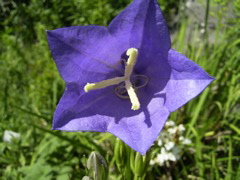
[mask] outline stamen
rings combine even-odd
[[[130,79],[131,73],[132,75],[133,68],[135,65],[137,59],[138,51],[138,50],[134,48],[129,48],[131,49],[128,49],[127,53],[126,53],[129,57],[127,61],[127,63],[125,71],[125,77],[128,79]]]
[[[125,87],[121,85],[116,88],[115,89],[115,93],[121,98],[130,98],[130,100],[132,104],[132,110],[139,110],[140,108],[140,104],[137,96],[135,90],[136,90],[144,86],[148,83],[148,79],[147,76],[143,75],[143,76],[146,80],[144,84],[139,86],[134,89],[134,88],[130,80],[130,77],[132,73],[134,67],[136,63],[138,52],[138,50],[134,48],[129,48],[126,54],[129,56],[129,57],[126,63],[125,72],[124,77],[118,77],[110,79],[95,83],[87,83],[84,88],[84,91],[87,92],[90,90],[100,89],[103,88],[113,85],[118,84],[122,82],[125,82]],[[124,94],[126,93],[129,95],[128,96]],[[122,90],[124,88],[127,90]]]
[[[133,82],[132,84],[135,91],[136,93],[137,91],[137,90],[144,87],[148,84],[149,80],[147,76],[145,75],[133,75]],[[127,93],[127,89],[126,91],[125,85],[121,84],[119,84],[115,89],[115,94],[119,97],[123,99],[130,99],[128,94]],[[143,81],[143,83],[139,85],[135,82],[137,79],[138,81],[138,79],[142,81]]]
[[[104,80],[100,82],[96,83],[87,83],[87,85],[85,85],[84,90],[86,92],[88,92],[90,90],[100,89],[103,88],[113,85],[118,84],[125,80],[125,77],[115,77],[117,78],[107,79],[109,80]]]
[[[128,80],[126,80],[125,83],[126,88],[130,98],[130,100],[132,104],[132,108],[130,109],[135,110],[141,109],[140,108],[140,104],[136,94],[134,90],[130,81]]]

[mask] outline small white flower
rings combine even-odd
[[[205,27],[205,23],[203,22],[201,22],[200,25],[201,27]]]
[[[166,122],[166,127],[161,133],[157,141],[157,145],[161,148],[159,154],[156,154],[155,158],[149,162],[151,165],[168,166],[170,161],[174,162],[180,159],[184,148],[184,145],[191,144],[191,140],[184,137],[183,133],[185,130],[185,128],[183,124],[178,124],[180,125],[175,124],[172,120]]]
[[[161,150],[161,154],[158,154],[156,160],[157,163],[161,166],[165,165],[164,164],[164,162],[171,161],[176,161],[177,159],[176,155],[175,154],[171,152],[168,152],[164,149],[166,148],[162,148]]]
[[[206,33],[205,32],[205,29],[201,29],[200,32],[202,34]]]
[[[163,165],[166,160],[165,156],[161,154],[158,154],[155,160],[157,164],[158,163],[161,167]]]
[[[179,138],[179,142],[180,140],[182,144],[187,145],[192,143],[192,141],[190,139],[186,138],[185,138],[182,136],[180,136]]]
[[[169,121],[166,122],[166,126],[175,126],[175,125],[174,121],[169,120]]]
[[[154,160],[150,160],[150,164],[149,162],[150,165],[155,165],[156,164]]]
[[[166,155],[167,153],[166,149],[165,148],[161,148],[161,153],[162,155]]]
[[[191,144],[193,142],[189,139],[186,138],[182,140],[182,143],[186,145]]]
[[[194,0],[187,0],[186,5],[186,7],[190,8],[194,2]]]
[[[175,143],[170,141],[169,142],[165,144],[165,147],[167,151],[171,150],[175,145]]]
[[[185,138],[182,136],[180,136],[179,139],[179,141],[183,141]]]
[[[165,161],[168,161],[168,154],[165,149],[166,148],[161,148],[161,153],[157,155],[156,160],[156,161],[161,167],[163,165]]]
[[[178,127],[179,131],[181,132],[185,131],[185,126],[184,128],[183,124],[180,124]]]
[[[9,130],[5,130],[4,132],[3,139],[4,142],[11,142],[13,138],[20,138],[20,133],[14,132]]]
[[[170,134],[171,135],[176,134],[177,130],[177,128],[175,126],[174,128],[170,128],[167,130]]]
[[[189,1],[186,2],[186,7],[190,8],[191,6],[191,2]]]
[[[162,146],[163,144],[162,140],[161,139],[158,139],[157,143],[158,141],[158,146]]]
[[[168,160],[172,161],[176,161],[177,160],[176,156],[172,153],[168,153]]]

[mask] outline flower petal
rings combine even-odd
[[[151,146],[158,136],[166,121],[169,115],[169,111],[163,105],[163,99],[161,98],[155,97],[157,98],[152,98],[152,99],[147,106],[141,113],[135,116],[129,117],[124,118],[119,121],[119,123],[113,122],[108,126],[108,131],[121,139],[133,149],[143,155],[144,155]]]
[[[113,91],[114,87],[110,87],[94,91],[90,91],[89,93],[80,92],[81,85],[77,83],[68,83],[64,94],[58,105],[54,115],[53,129],[57,130],[74,131],[88,131],[109,132],[115,135],[121,139],[131,147],[142,154],[144,154],[157,137],[163,126],[170,112],[163,106],[164,102],[164,98],[160,97],[153,97],[151,92],[146,92],[149,90],[145,90],[140,93],[140,98],[142,108],[137,111],[132,111],[130,100],[126,99],[121,99],[115,95]],[[141,94],[141,93],[145,93],[145,95]]]
[[[105,75],[109,73],[112,69],[109,68],[109,66],[113,66],[121,58],[122,52],[118,52],[118,49],[114,49],[114,44],[116,44],[109,34],[107,28],[99,26],[76,26],[74,27],[61,28],[55,30],[47,31],[49,46],[53,57],[55,61],[60,74],[65,81],[68,82],[78,81],[80,79],[86,79],[85,77],[90,75],[94,77],[99,76],[99,79],[104,79]]]
[[[165,106],[169,109],[170,112],[174,111],[185,104],[204,90],[214,79],[207,74],[203,69],[183,55],[174,50],[171,49],[169,52],[169,57],[168,55],[169,63],[170,65],[172,70],[170,79],[167,84],[165,88],[166,98]]]
[[[146,57],[145,61],[151,60],[147,58],[148,54],[152,54],[157,53],[167,57],[168,50],[170,49],[171,43],[169,32],[161,11],[159,6],[156,0],[136,0],[132,3],[124,10],[110,23],[109,28],[110,33],[118,38],[120,45],[121,43],[123,47],[125,43],[126,48],[132,47],[140,49],[140,56]]]
[[[56,110],[54,114],[53,123],[53,129],[57,130],[55,129],[70,131],[82,131],[89,130],[96,131],[105,132],[105,127],[104,129],[103,125],[97,126],[98,123],[92,124],[90,129],[84,129],[84,125],[85,126],[81,120],[75,122],[74,126],[71,125],[71,121],[76,118],[80,117],[87,120],[89,116],[93,116],[95,119],[100,120],[96,122],[101,122],[101,120],[97,118],[97,114],[96,112],[95,114],[94,109],[95,108],[100,109],[98,108],[102,106],[97,107],[98,101],[106,97],[108,97],[109,92],[109,88],[99,89],[100,90],[91,91],[87,93],[84,92],[84,85],[78,82],[72,82],[66,84],[66,88],[64,93],[62,97],[57,106]],[[92,105],[94,108],[91,109]]]

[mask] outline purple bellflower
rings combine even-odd
[[[144,155],[158,136],[168,117],[170,112],[174,111],[202,92],[213,80],[203,69],[183,55],[172,49],[170,37],[168,29],[159,6],[156,0],[135,0],[112,21],[108,27],[96,26],[76,26],[47,31],[49,46],[59,72],[66,83],[66,89],[60,101],[57,106],[54,116],[53,125],[53,130],[74,131],[86,131],[109,132],[120,138],[133,149]]]

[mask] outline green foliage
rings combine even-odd
[[[115,137],[109,134],[87,132],[81,133],[72,133],[51,131],[51,119],[57,103],[64,90],[64,81],[60,78],[49,52],[45,33],[45,29],[53,29],[66,26],[94,24],[105,25],[128,4],[130,0],[77,0],[70,1],[54,0],[26,0],[20,1],[6,0],[0,2],[0,101],[0,138],[6,129],[21,133],[21,138],[8,143],[0,141],[0,175],[5,179],[80,179],[87,174],[87,158],[92,151],[98,151],[108,161],[110,179],[116,179],[120,173],[125,173],[131,178],[135,171],[148,179],[162,179],[171,177],[175,179],[238,179],[240,175],[240,157],[239,153],[240,143],[240,54],[240,0],[230,1],[210,1],[209,13],[208,18],[213,16],[218,20],[215,29],[205,28],[208,35],[201,33],[200,25],[191,21],[191,14],[186,14],[178,23],[180,28],[174,29],[173,47],[177,50],[186,54],[191,59],[198,63],[211,75],[216,78],[213,84],[209,87],[198,97],[179,110],[173,113],[170,118],[176,122],[185,124],[187,128],[186,136],[192,140],[191,149],[184,152],[180,161],[173,163],[168,167],[143,168],[131,162],[138,161],[145,163],[137,154],[133,154],[128,148],[117,142],[123,149],[114,150]],[[170,25],[180,13],[185,13],[184,5],[185,1],[166,1],[160,0],[161,6]],[[232,16],[226,18],[225,13],[232,8]],[[128,170],[123,166],[127,162]],[[127,155],[121,151],[129,151]],[[214,7],[219,10],[214,12]]]
[[[1,19],[3,19],[0,25],[0,28],[5,30],[5,32],[23,40],[24,43],[33,43],[41,39],[38,39],[38,31],[43,29],[39,28],[40,25],[44,29],[54,29],[65,26],[84,25],[92,24],[107,25],[112,18],[131,1],[129,0],[121,0],[117,3],[113,0],[90,0],[92,1],[86,0],[62,1],[63,0],[45,0],[41,1],[37,0],[13,1],[8,2],[10,3],[3,3]]]

